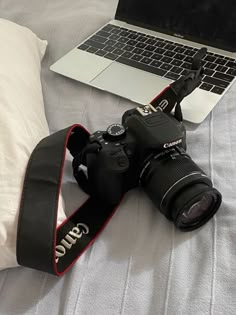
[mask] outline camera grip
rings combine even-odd
[[[105,204],[114,205],[118,203],[122,197],[125,191],[124,186],[124,173],[128,170],[129,166],[129,161],[123,150],[115,152],[111,151],[102,150],[96,154],[88,154],[86,160],[87,160],[88,174],[88,181],[89,183],[91,196]]]

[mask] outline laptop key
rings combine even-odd
[[[236,76],[236,69],[234,69],[230,68],[229,70],[228,68],[227,74],[229,74],[235,76]]]
[[[89,47],[87,50],[87,52],[94,53],[99,49],[94,47]]]
[[[182,65],[183,68],[188,69],[190,70],[192,66],[191,63],[184,62]]]
[[[163,54],[169,57],[173,57],[175,54],[175,52],[173,51],[168,50]]]
[[[144,48],[149,51],[154,51],[156,47],[152,45],[148,45]]]
[[[171,63],[171,62],[173,59],[167,56],[164,56],[161,60],[162,62]]]
[[[76,48],[83,50],[87,50],[89,47],[89,45],[83,44],[82,44]]]
[[[114,34],[118,34],[122,31],[119,29],[113,28],[110,32],[110,33]]]
[[[180,60],[175,59],[170,63],[173,65],[177,66],[181,66],[183,62]]]
[[[226,57],[224,57],[227,61],[236,62],[236,60],[233,58],[224,56]],[[222,57],[222,56],[221,55],[221,57]]]
[[[130,40],[131,39],[135,40],[139,37],[138,33],[136,34],[131,34],[128,36]]]
[[[135,48],[133,46],[127,45],[123,48],[125,51],[131,51]]]
[[[212,89],[213,85],[211,84],[206,83],[202,83],[199,87],[199,88],[204,90],[209,91]]]
[[[107,52],[103,50],[98,50],[98,51],[94,53],[99,56],[104,56]]]
[[[146,42],[148,38],[144,36],[140,35],[137,39],[137,41],[142,42]]]
[[[166,44],[164,48],[168,50],[172,50],[171,51],[175,49],[175,45],[170,44]]]
[[[151,38],[147,40],[146,43],[150,45],[155,45],[156,41],[155,39],[151,39]]]
[[[112,53],[106,53],[108,54],[104,55],[104,57],[109,59],[114,60],[118,58],[119,56]]]
[[[147,57],[151,57],[153,54],[153,52],[144,50],[142,54],[143,56]]]
[[[205,65],[205,67],[211,69],[215,69],[217,66],[217,64],[209,62],[208,61]]]
[[[129,32],[127,31],[121,31],[119,35],[124,37],[128,37],[129,36]]]
[[[114,45],[115,48],[122,49],[125,45],[125,44],[120,42],[116,42]]]
[[[161,54],[158,54],[156,53],[152,55],[152,59],[159,60],[163,57]]]
[[[147,57],[143,57],[145,58],[142,58],[140,62],[142,62],[146,64],[147,64],[151,63],[152,59]]]
[[[162,62],[156,60],[152,61],[153,62],[149,65],[159,68],[162,64]]]
[[[191,63],[192,63],[193,59],[194,58],[190,56],[186,56],[184,59],[184,61]]]
[[[129,30],[129,34],[141,34],[137,32],[132,30]]]
[[[99,49],[103,49],[106,45],[102,43],[94,41],[90,39],[88,40],[83,44],[85,44]]]
[[[111,24],[109,24],[105,26],[102,28],[102,31],[110,32],[110,31],[115,28],[117,27]]]
[[[180,75],[177,74],[172,72],[168,72],[165,76],[167,78],[172,80],[176,80],[180,78]]]
[[[230,61],[228,61],[226,65],[227,67],[231,68],[236,69],[236,62]]]
[[[225,89],[226,88],[227,88],[230,83],[230,82],[225,81],[215,78],[207,76],[205,76],[202,81],[208,83],[212,84]]]
[[[224,89],[216,86],[211,90],[211,92],[221,95],[224,91]]]
[[[97,35],[92,36],[89,40],[91,40],[101,43],[105,43],[107,39],[107,38]]]
[[[133,56],[133,53],[129,52],[125,51],[127,52],[125,52],[121,55],[126,58],[129,58]],[[142,58],[144,57],[140,56],[142,60]]]
[[[114,40],[110,40],[110,39],[106,41],[105,44],[111,46],[115,45],[117,42]]]
[[[204,74],[210,76],[212,76],[214,74],[214,70],[208,69],[209,68],[204,68]]]
[[[119,57],[116,61],[121,63],[124,64],[128,65],[141,70],[149,72],[155,74],[159,76],[163,76],[167,73],[163,69],[157,68],[150,65],[144,64],[146,63],[137,62],[131,59],[128,59],[123,57]]]
[[[107,52],[113,52],[111,51],[115,50],[115,48],[111,46],[106,46],[102,49],[105,50]]]
[[[192,50],[188,49],[185,51],[185,55],[187,55],[193,57],[194,56],[196,52]]]
[[[218,67],[214,70],[222,72],[226,72],[228,68],[222,65],[218,65],[220,66],[216,66]]]
[[[165,63],[163,63],[160,67],[161,69],[166,70],[170,70],[172,67],[172,65]]]
[[[186,76],[189,72],[189,70],[188,69],[184,69],[181,73],[182,76]]]
[[[185,56],[185,55],[178,53],[175,55],[175,59],[182,60],[184,60]]]
[[[215,72],[213,76],[215,78],[216,78],[230,82],[232,82],[234,78],[234,76],[227,74],[219,72]]]
[[[182,47],[176,47],[175,50],[176,53],[184,53],[184,52],[186,49]]]
[[[130,39],[127,43],[128,45],[135,46],[138,42],[138,41]]]
[[[120,37],[118,41],[121,43],[122,43],[126,44],[129,40],[129,38],[124,37]]]
[[[118,48],[114,50],[113,53],[119,55],[120,55],[125,51],[122,49],[118,49]]]
[[[136,47],[144,49],[142,48],[144,48],[148,45],[142,42],[138,42],[136,46]]]
[[[182,69],[182,68],[175,66],[170,70],[173,72],[178,74],[181,73]]]
[[[222,58],[217,58],[215,62],[217,64],[221,65],[225,65],[227,61],[228,60],[226,60]]]
[[[136,47],[133,51],[136,55],[137,54],[141,55],[144,51],[143,49],[139,48]]]
[[[109,37],[110,35],[111,34],[105,31],[101,30],[99,31],[95,34],[103,37]]]
[[[163,47],[167,44],[166,43],[162,41],[158,40],[158,42],[156,42],[155,46],[162,48]]]
[[[207,56],[203,59],[210,62],[215,62],[216,58],[216,57],[209,55],[205,55]]]
[[[116,40],[117,40],[121,37],[119,35],[113,34],[111,35],[110,35],[109,39]]]
[[[131,59],[136,61],[140,61],[143,57],[140,55],[136,54],[132,56]],[[126,57],[124,55],[121,56]]]
[[[159,47],[155,49],[155,52],[159,54],[164,54],[165,53],[165,49]]]

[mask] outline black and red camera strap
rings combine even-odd
[[[18,263],[23,266],[47,272],[59,276],[65,273],[88,247],[92,244],[108,223],[117,208],[118,205],[107,205],[101,204],[91,196],[70,216],[59,226],[57,226],[57,217],[59,196],[61,188],[64,165],[67,147],[74,158],[78,157],[89,141],[89,132],[82,125],[77,124],[57,132],[41,140],[33,151],[29,160],[25,175],[20,206],[19,215],[17,237],[17,247],[16,251]],[[178,120],[182,120],[182,116],[180,107],[180,103],[184,97],[192,92],[199,84],[201,80],[201,74],[199,70],[193,70],[189,75],[175,82],[169,86],[153,100],[150,104],[157,108],[166,112],[171,112],[175,107],[175,115]],[[83,182],[83,176],[79,177]]]
[[[116,207],[100,204],[91,197],[78,209],[59,226],[57,228],[57,215],[59,195],[61,186],[66,150],[67,146],[72,150],[76,148],[74,152],[79,153],[87,143],[89,134],[81,125],[74,125],[55,133],[45,138],[37,145],[32,154],[28,164],[23,187],[18,225],[17,244],[17,259],[19,264],[28,267],[57,275],[61,275],[69,269],[80,255],[91,245],[104,228],[116,210]]]

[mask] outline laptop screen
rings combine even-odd
[[[147,28],[194,41],[230,51],[236,52],[236,0],[166,0],[162,1],[154,0],[120,0],[118,6],[115,18],[123,21]]]

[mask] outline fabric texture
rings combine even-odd
[[[47,42],[39,39],[33,32],[26,28],[4,19],[0,19],[0,40],[1,44],[0,55],[1,64],[0,69],[0,139],[1,146],[0,155],[0,265],[0,269],[16,266],[16,237],[18,213],[23,181],[24,176],[27,163],[31,153],[34,148],[41,139],[49,134],[49,128],[46,120],[40,79],[41,61],[45,53]],[[60,208],[59,223],[65,218],[61,197],[59,209]]]
[[[201,125],[186,123],[187,131],[187,150],[193,159],[211,178],[217,188],[223,194],[223,203],[216,216],[200,229],[190,233],[183,233],[176,230],[172,224],[163,217],[143,192],[137,189],[129,192],[125,197],[114,216],[92,247],[86,251],[69,272],[60,278],[22,267],[0,272],[0,315],[7,315],[48,315],[52,314],[119,315],[235,315],[236,305],[236,196],[236,84],[231,88]],[[46,114],[51,133],[75,123],[81,123],[91,132],[99,129],[104,130],[110,123],[119,122],[124,111],[132,108],[136,105],[129,101],[63,77],[50,71],[49,67],[57,60],[98,28],[114,17],[117,0],[40,0],[20,0],[1,0],[0,5],[1,16],[28,27],[40,37],[46,39],[49,43],[47,51],[42,63],[42,82]],[[73,179],[69,156],[66,162],[62,192],[68,214],[76,209],[86,198]]]

